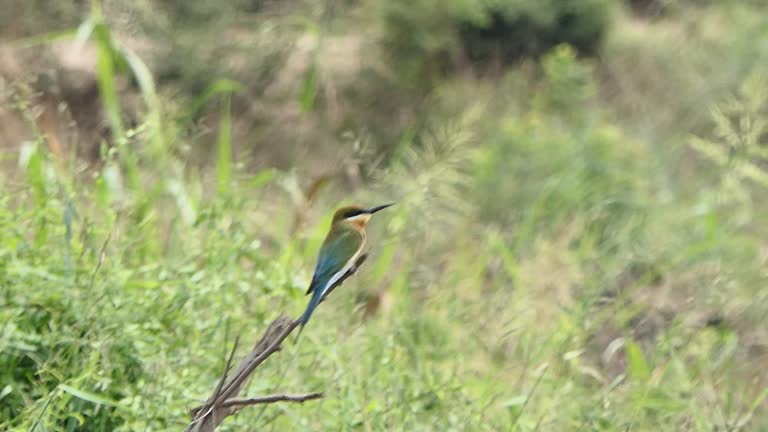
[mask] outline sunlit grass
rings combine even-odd
[[[714,142],[694,139],[691,146],[705,159],[679,189],[656,180],[676,174],[653,162],[652,146],[627,137],[596,104],[590,70],[563,47],[543,59],[545,75],[526,114],[477,101],[449,119],[439,117],[354,192],[295,172],[268,169],[250,174],[240,168],[234,149],[232,95],[240,87],[231,81],[217,81],[177,118],[167,112],[146,65],[134,54],[122,51],[96,9],[78,34],[98,45],[98,78],[113,138],[94,180],[71,175],[48,149],[43,134],[19,151],[19,175],[0,178],[0,415],[0,430],[180,430],[188,420],[188,410],[211,392],[236,335],[246,349],[280,311],[297,317],[307,300],[303,294],[333,208],[340,203],[399,202],[373,219],[369,233],[371,257],[361,271],[322,305],[297,346],[290,342],[255,373],[246,393],[323,391],[322,400],[245,411],[225,422],[222,429],[323,430],[758,430],[767,427],[766,333],[765,210],[759,135],[739,155],[744,163],[730,166],[725,150],[741,142],[733,132]],[[175,151],[185,138],[181,127],[204,103],[220,107],[215,161],[195,171]],[[120,72],[137,79],[146,110],[136,128],[124,125],[114,81]],[[302,82],[301,103],[306,110],[316,108],[314,76]],[[693,184],[700,192],[693,197],[683,193]],[[744,90],[744,99],[763,92]]]

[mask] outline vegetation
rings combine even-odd
[[[566,43],[585,54],[593,54],[598,50],[608,27],[612,1],[602,0],[566,1],[524,1],[508,2],[500,1],[478,2],[463,0],[454,0],[443,2],[432,0],[382,2],[379,11],[384,29],[382,42],[391,63],[406,73],[403,78],[420,84],[471,64],[485,64],[494,62],[513,63],[532,57],[537,57],[559,44]]]
[[[743,431],[768,429],[768,272],[768,78],[762,69],[768,56],[768,9],[760,2],[707,1],[663,2],[573,2],[603,9],[576,26],[600,39],[585,50],[573,38],[552,38],[492,71],[452,62],[453,73],[420,75],[441,62],[429,56],[444,49],[467,55],[452,17],[488,18],[473,2],[451,1],[444,27],[432,1],[376,3],[329,0],[319,4],[237,1],[221,11],[185,2],[139,2],[129,11],[111,3],[84,5],[76,29],[42,26],[49,18],[22,8],[29,28],[0,31],[23,64],[19,75],[0,69],[0,122],[19,118],[25,132],[0,138],[0,430],[181,430],[189,421],[188,410],[211,393],[238,334],[242,355],[280,311],[299,316],[316,255],[334,208],[343,203],[399,203],[371,220],[369,261],[316,311],[299,344],[290,343],[258,369],[244,394],[323,391],[323,399],[245,410],[224,422],[220,430],[446,430]],[[36,58],[72,36],[94,50],[92,74],[102,131],[48,118],[76,118],[86,99],[73,99],[61,73],[58,94],[31,77]],[[529,2],[515,6],[548,24],[572,2]],[[392,27],[392,10],[405,20]],[[136,34],[149,35],[149,44],[137,42]],[[413,51],[393,56],[394,46]],[[649,18],[652,5],[664,12]]]

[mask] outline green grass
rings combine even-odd
[[[242,356],[280,312],[297,317],[308,299],[303,295],[333,208],[342,203],[399,202],[373,218],[369,235],[371,256],[362,269],[319,308],[297,346],[292,341],[256,371],[244,394],[323,391],[322,400],[247,409],[224,422],[221,430],[495,430],[695,431],[768,429],[768,415],[766,253],[768,247],[764,123],[768,98],[759,73],[743,78],[743,88],[710,116],[712,132],[659,152],[660,143],[634,139],[599,97],[592,64],[577,60],[567,47],[558,47],[540,61],[542,77],[518,94],[525,67],[498,82],[448,82],[434,93],[426,127],[408,131],[394,156],[348,189],[341,181],[311,178],[300,170],[248,170],[239,163],[234,131],[237,83],[220,80],[176,117],[139,56],[123,50],[95,9],[81,34],[98,44],[99,84],[112,138],[101,163],[85,176],[78,162],[49,153],[43,134],[18,150],[19,166],[0,178],[0,430],[180,430],[188,423],[188,410],[212,392],[237,335]],[[219,111],[214,159],[198,167],[184,157],[188,117],[205,106]],[[137,126],[124,124],[115,83],[121,73],[133,76],[140,88],[145,110]],[[315,78],[297,84],[304,108],[323,109],[314,103]],[[31,116],[22,103],[13,106]]]

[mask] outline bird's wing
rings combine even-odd
[[[308,289],[306,294],[309,294],[316,289],[324,289],[324,285],[337,273],[342,270],[361,248],[363,244],[363,238],[360,232],[352,229],[342,231],[335,235],[330,235],[322,245],[312,281]]]

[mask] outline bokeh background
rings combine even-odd
[[[211,393],[238,334],[241,356],[280,312],[297,317],[307,303],[304,293],[333,210],[341,204],[399,202],[374,217],[369,230],[370,257],[360,272],[319,308],[297,346],[290,342],[255,373],[246,395],[323,391],[323,400],[247,409],[226,421],[220,430],[408,431],[727,431],[768,430],[768,4],[760,0],[236,0],[221,2],[177,0],[2,0],[0,30],[0,430],[155,431],[183,429],[190,408]]]

